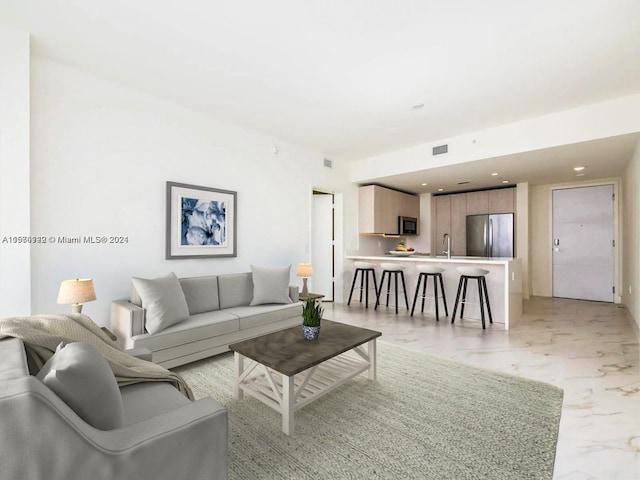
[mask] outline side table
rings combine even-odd
[[[299,297],[299,301],[305,302],[310,299],[313,299],[318,301],[325,297],[325,295],[313,293],[309,293],[308,295],[304,295],[300,294]]]
[[[298,300],[301,302],[305,302],[308,300],[314,300],[316,304],[317,303],[320,303],[324,297],[325,296],[318,293],[310,293],[307,295],[298,295]]]

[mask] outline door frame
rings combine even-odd
[[[614,208],[613,219],[614,223],[613,230],[613,238],[615,242],[614,253],[614,270],[613,275],[615,291],[613,298],[613,304],[619,304],[622,300],[621,289],[622,282],[620,264],[622,256],[623,246],[620,241],[622,237],[620,215],[621,214],[620,203],[621,196],[620,191],[620,179],[608,179],[562,184],[555,184],[550,186],[548,194],[548,207],[549,211],[548,218],[548,238],[547,259],[550,265],[549,272],[549,281],[551,298],[553,298],[553,256],[552,252],[553,244],[553,194],[555,190],[563,190],[571,188],[579,188],[612,185],[614,193],[613,210]]]
[[[337,197],[339,196],[333,191],[312,187],[310,201],[310,212],[309,217],[313,222],[313,217],[312,213],[313,207],[313,199],[314,195],[330,195],[332,200],[332,259],[332,300],[327,300],[323,299],[323,301],[335,302],[339,300],[336,298],[337,292],[341,292],[341,288],[337,285],[339,276],[336,272],[341,271],[342,266],[336,259],[343,257],[338,251],[339,249],[341,253],[341,243],[339,246],[338,238],[340,238],[337,227],[338,223],[337,218],[339,215]],[[310,240],[313,238],[313,229],[316,227],[311,222]],[[313,258],[313,243],[310,241],[311,247],[309,254],[310,258]]]

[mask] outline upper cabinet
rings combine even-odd
[[[404,216],[420,218],[420,200],[418,196],[404,193],[375,185],[359,187],[359,197],[358,213],[359,233],[364,234],[398,234],[398,216]]]
[[[487,214],[510,213],[515,212],[515,188],[501,188],[491,190],[468,192],[465,194],[456,194],[459,195],[466,195],[467,202],[466,215]]]
[[[509,213],[515,212],[515,188],[506,188],[502,189],[490,190],[488,193],[488,213],[492,214]]]
[[[489,191],[477,191],[475,192],[469,192],[465,194],[467,199],[466,205],[466,215],[486,214],[489,213]]]

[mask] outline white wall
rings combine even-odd
[[[173,271],[180,277],[249,271],[251,264],[266,265],[292,264],[292,282],[300,283],[295,274],[295,264],[309,260],[310,242],[308,217],[311,210],[311,193],[313,187],[335,192],[350,191],[345,171],[335,159],[332,170],[323,166],[323,156],[263,134],[241,128],[39,57],[32,57],[32,161],[31,230],[34,235],[58,236],[115,235],[128,237],[128,243],[119,245],[57,244],[38,245],[32,248],[33,279],[32,283],[33,313],[67,311],[70,307],[55,305],[59,282],[65,278],[94,277],[98,301],[86,304],[83,311],[100,324],[108,324],[109,304],[114,299],[128,297],[131,276],[154,277]],[[172,181],[237,191],[238,238],[238,258],[165,260],[165,181]],[[279,154],[273,154],[273,144],[279,145]]]
[[[624,262],[622,262],[622,301],[627,307],[629,311],[634,318],[638,328],[636,330],[640,330],[640,223],[640,143],[639,141],[634,154],[627,167],[623,179],[623,212],[622,216],[623,232],[623,242]]]
[[[28,243],[14,243],[18,237],[30,235],[30,213],[29,114],[29,34],[10,28],[1,27],[0,32],[0,318],[12,316],[29,315],[31,307],[30,282],[30,248]]]

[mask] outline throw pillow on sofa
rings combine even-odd
[[[189,317],[189,310],[184,293],[178,279],[175,274],[172,272],[165,276],[155,279],[132,278],[132,282],[142,301],[142,307],[146,310],[145,319],[145,327],[148,332],[152,334],[156,333],[172,325],[185,320]]]
[[[253,285],[253,298],[250,304],[252,306],[264,304],[288,304],[292,303],[289,293],[290,265],[279,267],[262,267],[251,265]]]
[[[66,344],[61,343],[57,348],[55,353],[45,364],[36,376],[57,395],[87,423],[100,430],[111,430],[119,427],[123,424],[124,412],[122,398],[114,375],[108,363],[100,353],[91,345],[81,342],[74,342]]]

